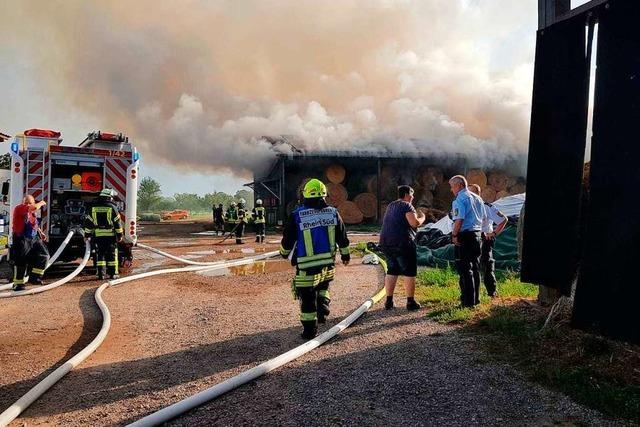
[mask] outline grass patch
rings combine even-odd
[[[610,340],[570,328],[567,321],[541,332],[548,310],[540,307],[533,301],[537,295],[538,287],[521,282],[516,274],[511,272],[497,272],[499,298],[493,300],[488,297],[483,285],[481,292],[481,304],[473,309],[461,308],[459,302],[460,293],[457,273],[451,269],[426,268],[419,271],[417,278],[416,298],[427,307],[427,315],[440,323],[461,324],[465,332],[481,335],[480,345],[492,358],[508,362],[525,375],[529,379],[566,394],[579,403],[597,410],[612,418],[623,419],[640,424],[640,347]]]

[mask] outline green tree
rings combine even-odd
[[[205,211],[210,209],[205,205],[205,201],[203,197],[201,197],[194,193],[178,193],[173,195],[177,206],[181,209],[185,209],[191,211]]]
[[[248,190],[243,189],[238,191],[237,191],[235,195],[234,196],[235,201],[237,202],[242,198],[246,200],[246,205],[244,206],[248,209],[253,209],[254,205],[253,194],[253,192]]]
[[[158,203],[162,198],[161,192],[161,188],[159,183],[153,179],[149,177],[145,177],[141,180],[140,187],[138,193],[138,209],[142,212],[150,210],[154,204]]]

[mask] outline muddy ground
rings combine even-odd
[[[438,325],[427,319],[424,311],[409,313],[401,306],[393,311],[385,311],[378,305],[336,339],[296,361],[171,422],[176,425],[430,425],[600,425],[610,422],[571,401],[566,397],[527,382],[510,367],[492,361],[480,353],[472,338],[460,334],[455,327]],[[225,275],[175,274],[144,279],[107,289],[104,296],[112,316],[112,329],[100,348],[23,413],[12,425],[123,425],[217,383],[301,344],[298,307],[289,290],[292,270],[287,261],[277,260],[225,271]],[[86,274],[59,288],[36,296],[0,300],[0,411],[5,409],[31,387],[92,340],[103,320],[93,298],[99,283]],[[203,231],[203,223],[144,224],[139,240],[162,250],[201,261],[236,258],[279,248],[279,236],[269,234],[265,246],[248,243],[240,248],[230,239],[219,245],[220,238],[191,234]],[[348,267],[339,266],[332,289],[332,315],[325,329],[346,316],[377,290],[383,277],[378,267],[363,265],[357,257]],[[132,273],[180,265],[138,249]],[[354,236],[353,241],[368,241],[376,236]]]

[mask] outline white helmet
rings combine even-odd
[[[262,203],[263,203],[261,199],[257,199],[256,202],[257,205],[262,205]]]
[[[238,203],[240,204],[244,204],[242,205],[246,204],[246,200],[243,198],[241,198]]]

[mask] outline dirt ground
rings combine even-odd
[[[601,425],[610,423],[601,416],[574,403],[566,397],[529,383],[508,366],[498,365],[477,353],[477,346],[454,328],[429,321],[423,312],[409,313],[400,305],[395,311],[383,311],[379,305],[336,339],[296,361],[171,422],[176,425],[399,425]],[[223,276],[182,273],[155,277],[111,287],[103,294],[112,316],[112,327],[102,347],[27,409],[12,425],[123,425],[215,384],[301,344],[298,307],[289,290],[292,269],[286,260],[276,260],[225,271]],[[91,341],[101,326],[102,319],[93,297],[99,283],[87,274],[60,288],[34,296],[0,300],[0,412],[40,380]],[[265,245],[249,243],[238,248],[231,239],[219,245],[220,238],[191,234],[203,231],[203,224],[195,221],[143,225],[139,241],[173,254],[204,261],[238,258],[263,251],[277,250],[280,237],[268,234]],[[332,289],[332,314],[323,331],[346,316],[377,290],[383,277],[379,267],[364,265],[356,258],[348,267],[339,266]],[[137,248],[132,273],[180,265]],[[376,240],[375,236],[353,236],[352,241]]]

